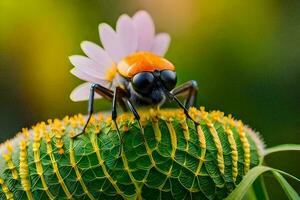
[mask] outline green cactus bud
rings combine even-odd
[[[81,131],[86,119],[82,116],[66,117],[62,120],[50,120],[46,123],[39,123],[30,130],[25,129],[13,139],[4,143],[0,147],[0,199],[7,199],[223,199],[234,190],[249,170],[260,163],[264,150],[263,143],[255,132],[230,116],[226,117],[219,111],[208,112],[191,108],[190,115],[194,120],[187,119],[182,111],[177,109],[140,111],[141,118],[140,124],[129,114],[120,115],[117,120],[118,130],[107,115],[98,114],[93,117],[84,134],[74,138]],[[122,138],[120,141],[117,130]]]

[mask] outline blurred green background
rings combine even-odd
[[[119,15],[123,13],[133,14],[141,8],[150,12],[154,19],[158,31],[166,31],[172,35],[172,43],[166,57],[176,65],[180,83],[195,78],[199,84],[199,105],[203,105],[209,110],[218,109],[241,119],[263,135],[268,147],[283,143],[300,143],[300,0],[264,0],[238,1],[160,0],[97,1],[69,0],[60,1],[56,0],[26,0],[22,1],[0,0],[0,141],[10,138],[23,127],[28,127],[41,120],[86,112],[87,103],[73,103],[69,98],[70,91],[82,81],[68,73],[72,67],[68,60],[69,55],[82,53],[79,45],[82,40],[89,40],[99,43],[98,26],[99,22],[107,22],[114,26]],[[292,152],[272,156],[267,161],[270,165],[280,168],[300,177],[299,162],[299,154]],[[284,198],[281,190],[273,190],[278,185],[270,179],[270,186],[276,199]],[[97,101],[98,110],[110,109],[110,102]]]

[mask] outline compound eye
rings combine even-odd
[[[135,75],[132,80],[133,87],[137,92],[147,94],[145,93],[149,93],[152,89],[154,84],[154,79],[155,79],[153,74],[149,72],[142,72]]]
[[[162,82],[166,89],[170,91],[176,86],[177,80],[176,72],[169,70],[163,70],[162,72],[161,70],[160,76],[160,80],[161,78]]]

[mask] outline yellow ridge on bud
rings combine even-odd
[[[250,145],[247,138],[245,133],[244,130],[244,126],[242,122],[240,121],[238,121],[237,124],[238,128],[237,128],[239,136],[240,136],[240,140],[241,140],[244,152],[244,174],[246,174],[250,169],[251,154],[250,153]]]
[[[54,195],[50,192],[46,182],[45,178],[43,174],[44,173],[40,155],[40,149],[41,143],[40,145],[41,137],[41,133],[42,135],[41,129],[40,129],[36,127],[33,128],[34,134],[33,142],[32,146],[34,158],[34,162],[36,166],[36,169],[37,173],[41,180],[43,188],[47,195],[50,200],[54,199]]]
[[[231,130],[229,122],[227,117],[223,117],[225,118],[220,122],[222,123],[230,145],[231,150],[232,166],[232,173],[234,182],[235,182],[238,174],[238,154],[237,145],[234,138],[232,130]]]
[[[151,117],[152,121],[152,124],[154,131],[156,141],[159,142],[161,141],[161,131],[160,131],[158,122],[159,114],[157,110],[151,109],[150,112]]]
[[[203,108],[201,111],[201,115],[202,119],[206,122],[206,126],[208,127],[213,138],[213,140],[215,144],[217,151],[217,160],[219,169],[222,174],[224,174],[225,166],[224,162],[223,151],[220,139],[216,130],[213,123],[212,122],[208,117],[208,112],[206,112]]]
[[[95,199],[91,193],[89,191],[85,184],[83,179],[82,178],[81,174],[77,166],[76,159],[75,161],[74,145],[74,141],[72,138],[70,141],[69,154],[70,158],[70,162],[72,166],[73,170],[74,169],[77,179],[77,182],[78,180],[85,194],[87,194],[87,195],[91,200],[95,200]]]
[[[29,200],[33,200],[33,196],[31,190],[31,185],[29,177],[29,171],[27,157],[27,142],[26,140],[22,140],[20,143],[20,166],[19,173],[21,181],[22,187],[23,187],[25,192],[26,192],[27,197]]]
[[[18,173],[16,167],[12,161],[12,156],[13,148],[12,144],[8,141],[5,145],[7,149],[7,153],[3,153],[2,157],[4,158],[7,164],[7,166],[11,172],[12,174],[13,179],[17,180],[18,178]]]
[[[170,118],[169,117],[166,121],[167,127],[170,134],[171,142],[172,150],[171,155],[171,157],[174,161],[176,152],[177,146],[177,142],[176,133],[173,126],[171,121],[173,120]]]
[[[2,190],[4,193],[7,200],[13,200],[14,198],[12,193],[9,189],[7,185],[5,184],[3,179],[0,179],[0,184],[2,188]]]
[[[46,143],[47,153],[49,155],[51,162],[53,170],[57,178],[59,183],[61,186],[63,190],[66,195],[67,199],[73,199],[72,195],[69,191],[59,171],[59,168],[55,158],[53,154],[52,143],[51,137],[47,131],[45,132],[46,136],[45,139]]]

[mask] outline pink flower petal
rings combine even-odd
[[[151,50],[151,46],[155,35],[155,29],[153,21],[150,15],[145,11],[138,11],[132,18],[135,25],[136,25],[138,37],[138,50],[143,51],[147,51]]]
[[[70,96],[71,100],[75,102],[88,100],[90,95],[90,90],[92,83],[87,82],[85,83],[84,83],[78,86],[71,92]],[[95,93],[95,98],[98,99],[103,98],[100,95],[96,94]]]
[[[137,33],[135,25],[134,25],[132,20],[129,16],[124,14],[120,16],[117,22],[116,30],[120,40],[120,43],[122,46],[125,54],[128,55],[136,51],[137,49]]]
[[[118,36],[114,30],[108,25],[104,23],[103,23],[99,25],[99,32],[101,41],[104,48],[107,52],[113,59],[116,62],[120,61],[125,55],[125,54],[119,40]]]
[[[153,42],[151,52],[152,52],[158,55],[163,56],[164,56],[168,49],[170,42],[171,38],[170,38],[169,34],[165,33],[160,33],[156,35]]]
[[[112,60],[106,51],[103,50],[103,48],[96,44],[92,42],[87,41],[83,41],[81,44],[81,47],[85,54],[90,58],[96,62],[103,68],[108,68],[112,66],[113,65],[113,61]]]
[[[71,63],[77,68],[81,71],[91,76],[92,76],[104,79],[106,72],[107,71],[94,61],[84,56],[76,55],[74,55],[69,57]]]
[[[73,68],[70,72],[74,75],[82,80],[89,82],[96,83],[101,85],[106,86],[108,81],[101,79],[100,79],[96,77],[85,73],[81,71],[77,68]]]

